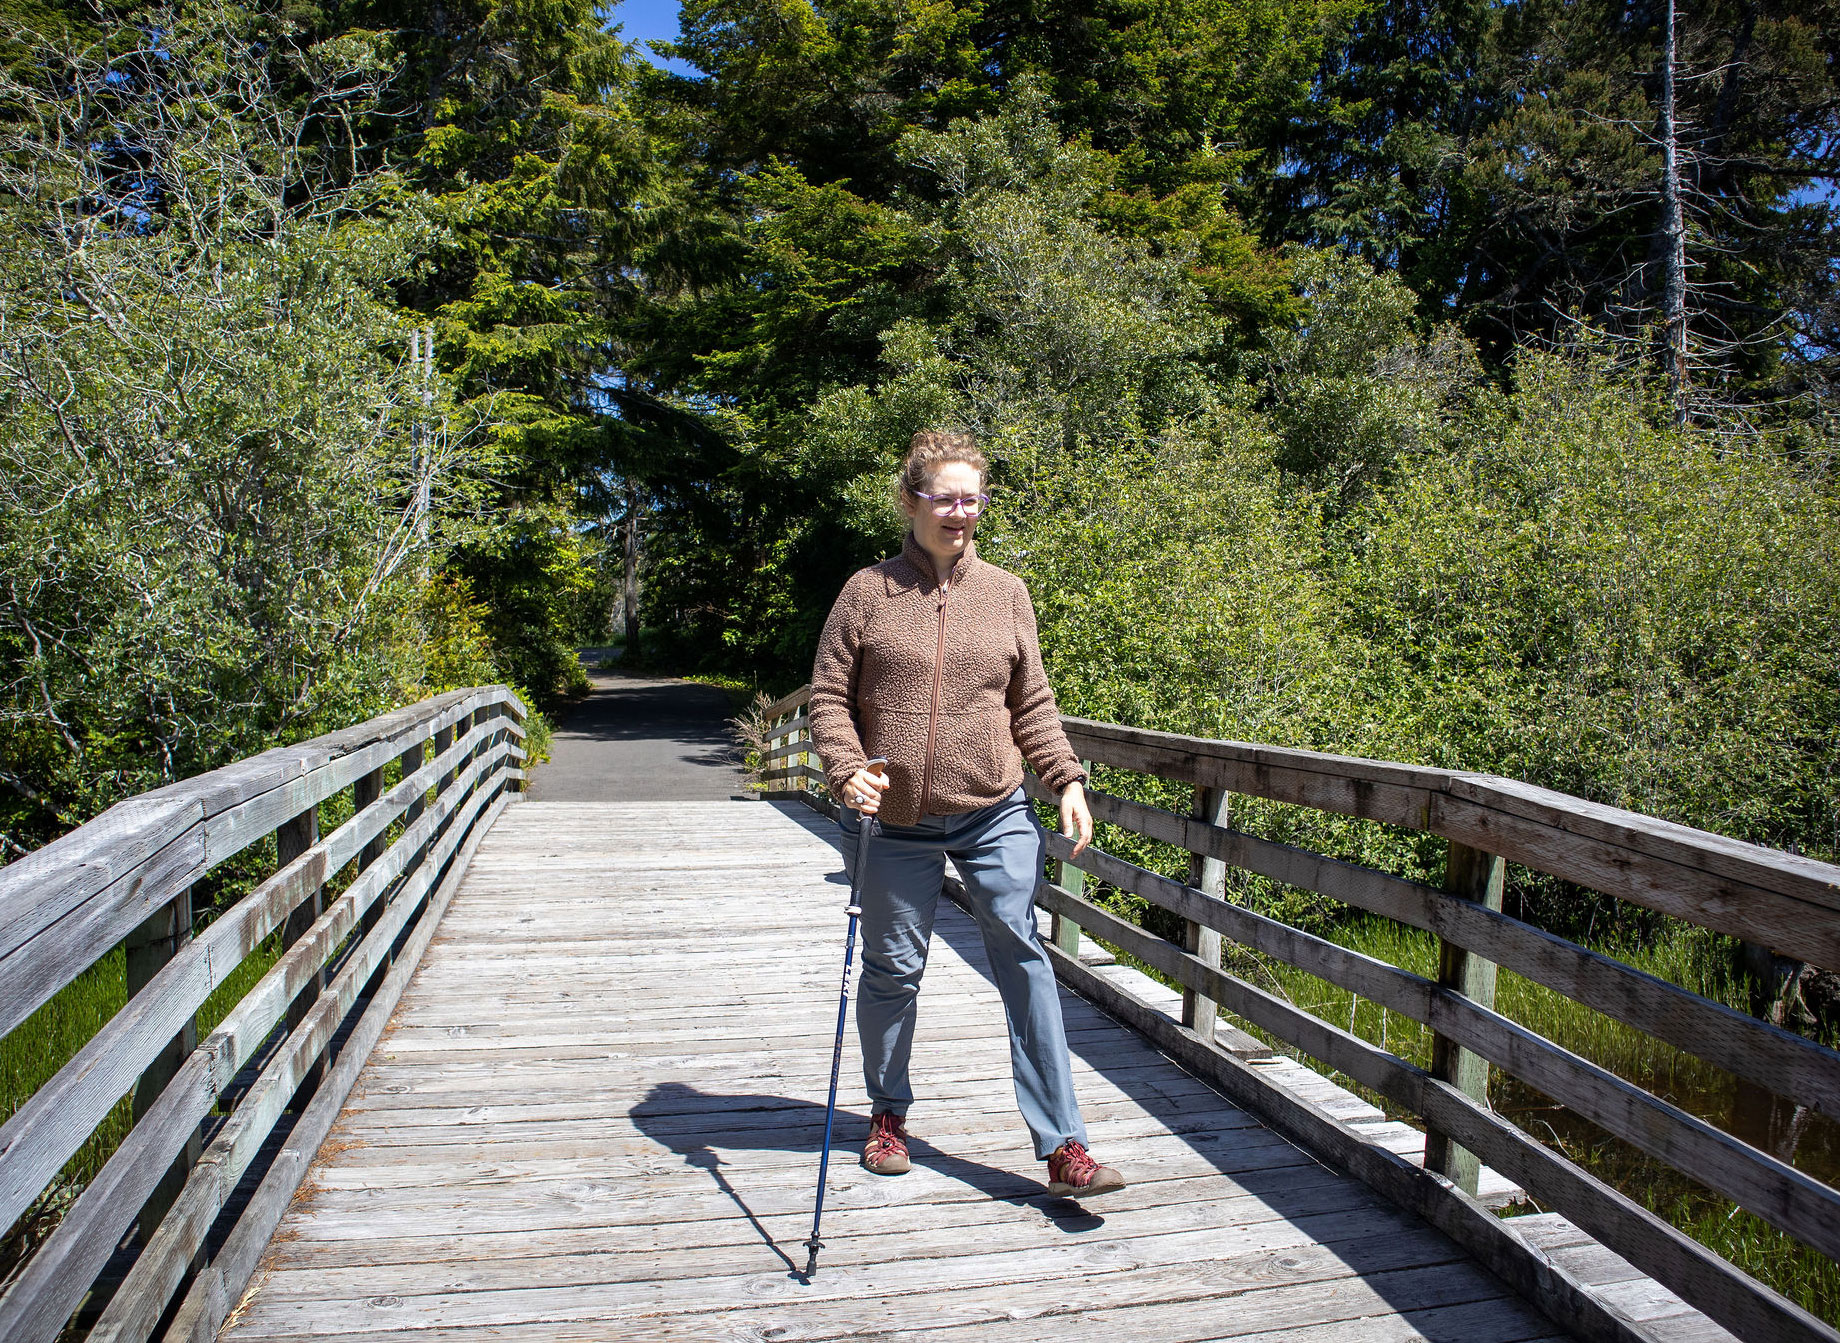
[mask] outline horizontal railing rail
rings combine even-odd
[[[74,1324],[92,1340],[211,1339],[237,1298],[428,941],[474,848],[522,780],[525,706],[505,686],[452,691],[343,731],[275,750],[129,800],[0,871],[0,1030],[11,1031],[88,969],[125,944],[128,1001],[0,1126],[0,1225],[16,1224],[128,1095],[134,1124],[0,1294],[0,1340],[52,1340]],[[276,869],[193,935],[192,888],[215,867],[274,835]],[[203,1038],[196,1039],[199,1011],[254,958],[272,954],[279,953]],[[322,836],[321,809],[348,793],[350,817]]]
[[[1362,1084],[1423,1121],[1426,1166],[1461,1214],[1435,1206],[1389,1154],[1361,1156],[1373,1181],[1444,1224],[1473,1227],[1479,1162],[1488,1164],[1745,1340],[1839,1340],[1835,1330],[1488,1108],[1488,1071],[1499,1068],[1600,1128],[1716,1192],[1822,1254],[1840,1259],[1840,1190],[1494,1011],[1498,965],[1829,1119],[1840,1118],[1840,1053],[1506,914],[1500,907],[1506,861],[1757,945],[1823,969],[1840,969],[1840,868],[1502,778],[1160,732],[1066,717],[1068,740],[1088,763],[1189,786],[1193,805],[1187,815],[1089,787],[1094,819],[1190,853],[1188,880],[1175,880],[1094,845],[1076,859],[1063,836],[1048,835],[1055,876],[1042,882],[1038,902],[1054,916],[1056,967],[1062,978],[1256,1105],[1266,1084],[1211,1043],[1215,1005]],[[1234,795],[1290,804],[1443,837],[1447,877],[1440,887],[1255,835],[1231,826]],[[1251,873],[1436,935],[1441,952],[1435,980],[1343,947],[1227,899],[1226,870]],[[1221,967],[1221,938],[1337,986],[1428,1027],[1434,1047],[1428,1070]],[[768,796],[802,798],[835,813],[804,714],[809,687],[773,705],[773,747],[763,759]],[[1185,990],[1184,1022],[1179,1026],[1079,962],[1081,929],[1149,966]],[[1163,938],[1086,897],[1088,876],[1177,916],[1181,939]],[[1531,1275],[1502,1260],[1491,1265],[1537,1296],[1557,1291],[1550,1265]],[[1038,802],[1053,799],[1033,775],[1025,785]],[[1322,1124],[1297,1131],[1326,1142]]]
[[[828,785],[811,742],[808,712],[810,689],[808,684],[767,707],[762,713],[766,748],[760,757],[761,775],[765,797],[774,800],[800,799],[816,805],[822,810],[835,810],[829,803]]]

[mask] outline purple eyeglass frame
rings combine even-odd
[[[980,492],[974,495],[938,495],[916,490],[910,490],[915,496],[927,500],[932,507],[936,516],[950,516],[955,507],[962,508],[966,516],[977,516],[990,504],[990,496],[988,492]],[[942,513],[939,508],[939,502],[943,498],[951,501]],[[968,501],[975,501],[976,508],[967,507]]]

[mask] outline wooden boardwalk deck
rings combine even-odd
[[[1065,997],[1077,1081],[1097,1154],[1125,1170],[1132,1188],[1083,1207],[1047,1196],[1011,1096],[1001,1014],[970,919],[943,905],[923,999],[916,1059],[915,1172],[880,1180],[853,1164],[866,1115],[851,1031],[820,1274],[800,1283],[834,1015],[846,891],[822,822],[800,806],[712,802],[653,804],[525,803],[507,810],[482,845],[420,969],[222,1338],[243,1341],[360,1335],[370,1339],[816,1339],[861,1337],[951,1340],[1300,1338],[1378,1343],[1416,1337],[1503,1343],[1554,1337],[1554,1327],[1437,1233],[1280,1139],[1082,1000]]]

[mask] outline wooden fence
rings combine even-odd
[[[1824,969],[1840,969],[1840,868],[1505,779],[1065,719],[1069,740],[1088,762],[1189,786],[1193,804],[1186,815],[1088,788],[1094,819],[1190,852],[1189,881],[1174,881],[1094,846],[1073,863],[1067,840],[1048,836],[1057,875],[1037,895],[1055,919],[1054,953],[1060,977],[1277,1126],[1454,1235],[1505,1278],[1587,1336],[1621,1334],[1564,1274],[1534,1258],[1472,1200],[1480,1159],[1745,1340],[1838,1340],[1839,1333],[1492,1111],[1485,1100],[1490,1067],[1503,1071],[1827,1256],[1840,1258],[1840,1191],[1493,1011],[1496,966],[1502,966],[1828,1119],[1840,1117],[1840,1053],[1509,916],[1500,907],[1506,861],[1750,942]],[[1257,1069],[1211,1041],[1217,1005],[1370,1088],[1424,1123],[1427,1175],[1325,1116],[1276,1099]],[[1440,887],[1262,838],[1231,826],[1230,800],[1236,793],[1438,835],[1448,844],[1447,877]],[[1225,898],[1227,868],[1238,869],[1436,934],[1441,948],[1437,979],[1423,977],[1264,916]],[[1428,1071],[1221,968],[1222,937],[1311,974],[1431,1028],[1435,1051]],[[808,686],[768,709],[773,747],[763,756],[770,796],[805,797],[832,811],[805,717]],[[1174,1023],[1080,963],[1077,953],[1081,928],[1184,987],[1184,1023]],[[1084,898],[1087,875],[1180,917],[1184,938],[1168,941]],[[1031,775],[1030,795],[1050,800]]]
[[[73,833],[0,870],[0,1031],[10,1032],[87,969],[125,944],[128,1002],[0,1127],[0,1225],[16,1225],[116,1108],[131,1096],[133,1127],[0,1295],[0,1340],[53,1340],[74,1320],[94,1340],[211,1339],[233,1305],[427,944],[474,848],[521,780],[524,706],[508,688],[499,686],[453,691],[345,731],[270,752],[124,802]],[[273,834],[276,869],[194,935],[192,889],[209,871]],[[200,1042],[195,1023],[201,1008],[253,957],[272,957],[276,958]],[[321,809],[347,791],[351,818],[321,836]]]

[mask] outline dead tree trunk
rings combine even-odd
[[[638,653],[640,634],[639,599],[637,564],[639,551],[638,534],[640,515],[640,498],[637,485],[629,482],[627,489],[624,546],[623,603],[625,634],[625,656],[630,658]]]
[[[1675,75],[1677,52],[1675,0],[1666,0],[1661,74],[1660,131],[1663,159],[1661,191],[1663,213],[1664,265],[1662,312],[1669,400],[1677,427],[1686,424],[1688,399],[1686,236],[1680,174]]]

